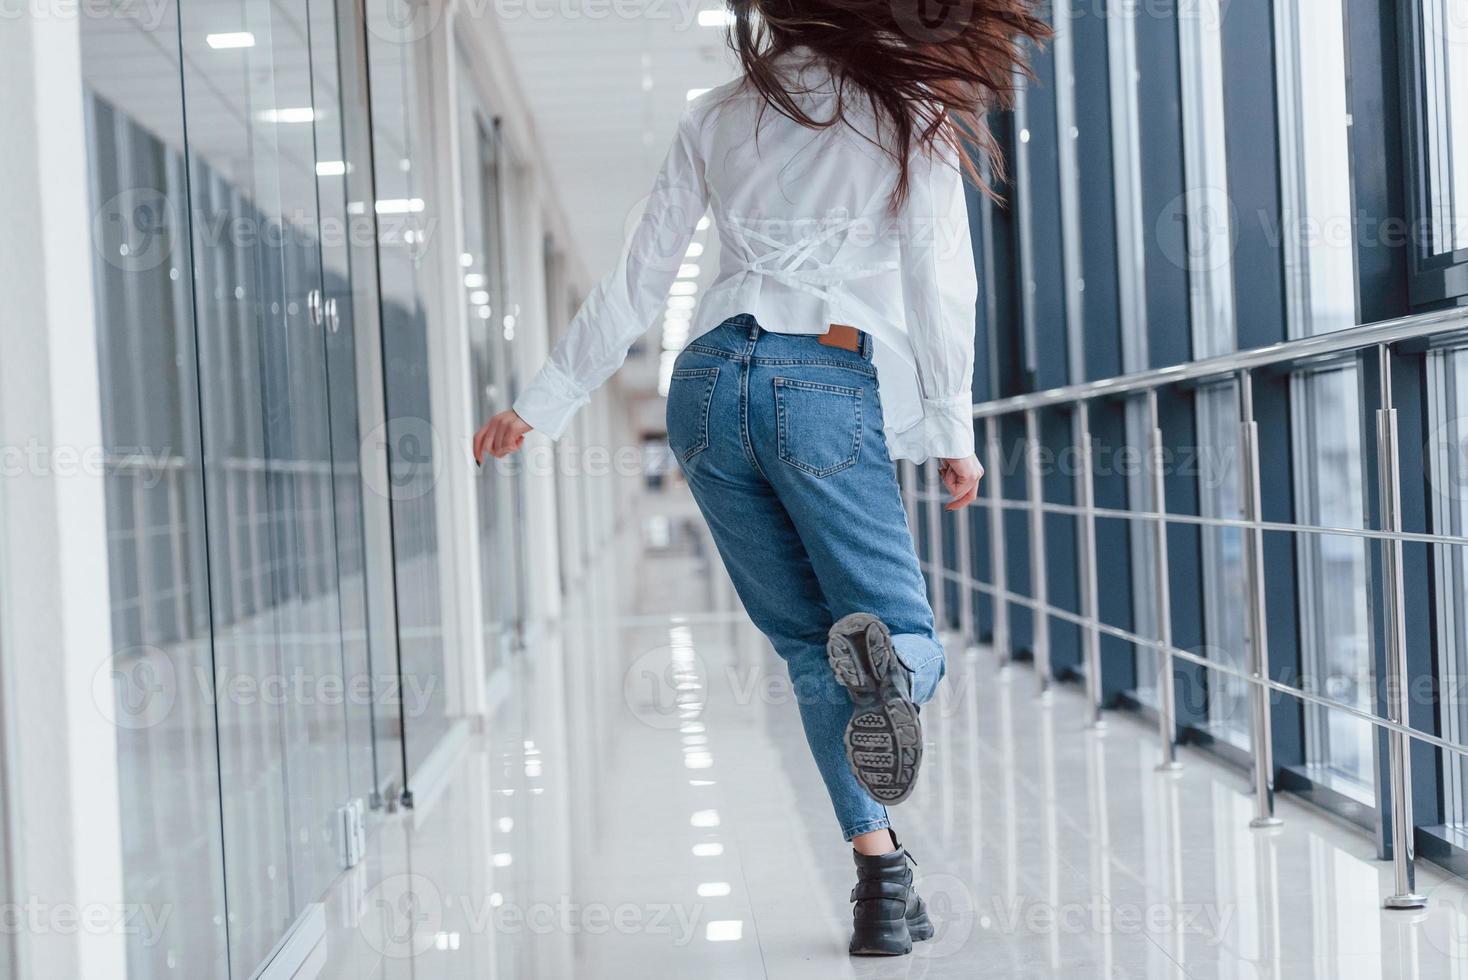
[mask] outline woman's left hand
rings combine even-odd
[[[501,458],[522,447],[525,435],[533,429],[513,410],[506,410],[493,416],[476,434],[473,441],[473,455],[477,464],[482,465],[486,454]]]

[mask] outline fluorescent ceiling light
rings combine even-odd
[[[288,123],[310,123],[316,119],[313,107],[308,106],[263,110],[257,116],[263,122]]]
[[[731,891],[731,885],[727,882],[705,882],[699,884],[697,888],[697,893],[699,897],[724,897],[730,895]]]
[[[715,842],[708,843],[699,843],[692,846],[692,855],[700,857],[711,857],[723,855],[723,844]]]
[[[688,247],[686,254],[687,258],[696,258],[702,255],[704,248],[703,244],[698,242],[692,242]]]
[[[682,279],[692,279],[697,278],[700,273],[700,266],[696,263],[686,263],[681,265],[677,273],[677,278]]]
[[[692,310],[696,304],[694,297],[688,296],[671,296],[668,301],[668,310]]]
[[[712,827],[720,825],[720,818],[717,810],[710,809],[706,810],[695,811],[690,818],[690,825],[694,827]]]
[[[706,214],[704,217],[700,218],[696,226],[697,230],[705,230],[710,226],[711,222],[709,217]]]
[[[319,161],[316,165],[316,174],[323,177],[344,175],[346,171],[346,166],[345,161]]]
[[[211,33],[206,35],[206,43],[212,48],[217,50],[247,48],[253,47],[255,43],[254,35],[247,31],[234,32]]]
[[[381,199],[376,202],[375,209],[378,214],[393,214],[416,213],[423,211],[425,202],[419,198],[410,199]]]
[[[711,942],[736,941],[742,938],[743,920],[718,920],[707,923],[706,928],[706,939]]]
[[[466,287],[473,288],[478,288],[485,285],[485,275],[477,273],[472,273],[464,275],[464,283]]]
[[[686,99],[692,101],[712,90],[710,87],[702,87],[700,88],[691,88],[687,90]]]
[[[698,290],[698,286],[695,282],[684,280],[673,282],[670,288],[670,295],[675,296],[691,296],[696,294]]]
[[[735,23],[735,18],[732,12],[726,9],[700,10],[697,16],[698,26],[715,28],[731,26]]]

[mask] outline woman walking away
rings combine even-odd
[[[525,393],[475,435],[475,458],[513,452],[533,428],[555,438],[661,312],[698,222],[711,207],[720,240],[720,273],[694,313],[689,344],[676,360],[667,401],[667,436],[748,614],[787,665],[812,753],[856,861],[853,954],[902,954],[933,932],[886,810],[910,794],[924,753],[919,706],[932,698],[946,668],[896,481],[894,460],[938,458],[951,511],[974,501],[982,471],[973,451],[971,384],[976,288],[963,177],[981,187],[980,163],[1002,167],[984,115],[1008,102],[1026,44],[1048,33],[1025,0],[971,0],[929,8],[924,0],[735,0],[729,40],[743,66],[743,76],[690,102],[647,205],[617,269],[596,288]]]

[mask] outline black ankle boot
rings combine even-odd
[[[911,952],[913,942],[932,938],[933,929],[924,905],[913,886],[913,875],[909,856],[893,836],[896,850],[884,855],[870,857],[853,851],[859,880],[851,892],[851,899],[855,904],[853,912],[853,934],[849,950],[852,955],[903,955]]]

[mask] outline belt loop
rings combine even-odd
[[[760,328],[756,319],[751,315],[747,315],[749,326],[748,339],[753,341],[758,339]]]
[[[870,332],[861,331],[861,345],[862,357],[866,360],[871,360],[873,355],[872,342],[872,338]]]

